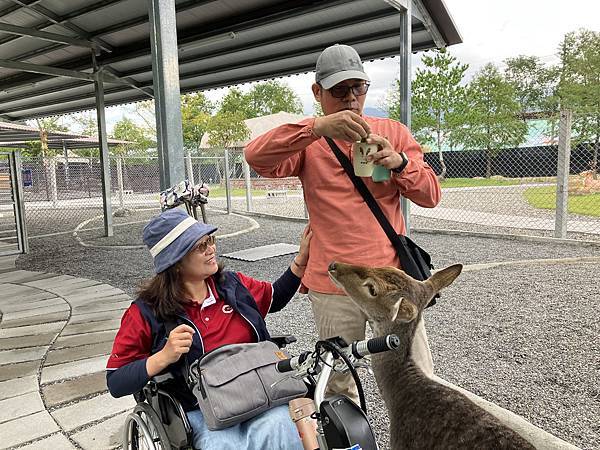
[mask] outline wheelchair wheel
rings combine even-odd
[[[157,413],[146,403],[138,403],[135,407],[132,413],[127,416],[123,432],[123,450],[171,450],[171,446],[167,435],[163,425]]]

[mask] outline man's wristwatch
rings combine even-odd
[[[391,169],[392,172],[398,174],[402,172],[408,164],[409,160],[407,156],[404,152],[400,152],[400,155],[402,159],[402,162],[400,166],[396,168]]]

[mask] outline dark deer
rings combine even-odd
[[[497,418],[474,403],[462,394],[427,377],[415,364],[409,354],[416,327],[424,308],[437,292],[451,284],[461,272],[463,265],[454,265],[435,273],[426,282],[417,281],[399,269],[390,267],[374,268],[334,262],[329,265],[329,274],[332,280],[344,290],[367,316],[376,336],[394,333],[400,338],[401,346],[394,352],[386,352],[372,356],[372,366],[378,386],[387,408],[390,420],[390,444],[392,450],[415,449],[458,449],[462,450],[534,449],[536,448],[514,431],[501,423]]]

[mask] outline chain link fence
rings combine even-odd
[[[485,233],[515,234],[591,240],[600,240],[600,180],[597,173],[596,155],[597,144],[578,141],[572,134],[573,117],[565,111],[557,121],[540,121],[528,124],[529,132],[525,143],[519,147],[502,148],[497,150],[465,149],[458,151],[444,151],[442,158],[447,170],[445,179],[441,182],[443,193],[441,204],[432,210],[413,205],[411,210],[412,226],[416,228],[445,229]],[[438,174],[441,170],[440,154],[436,153],[426,153],[425,159]]]
[[[443,192],[441,204],[431,209],[411,205],[411,226],[416,229],[457,230],[465,232],[558,237],[600,241],[600,177],[597,172],[598,143],[579,142],[572,131],[576,118],[564,113],[559,120],[529,124],[529,135],[522,146],[488,150],[479,148],[442,151],[446,174],[441,183]],[[70,158],[67,162],[60,157],[42,159],[23,158],[23,171],[28,173],[28,185],[24,186],[27,226],[31,237],[58,232],[68,232],[80,226],[102,226],[102,199],[101,166],[97,158]],[[194,157],[186,156],[186,176],[196,183],[203,181],[210,186],[209,208],[242,213],[258,213],[297,219],[307,218],[301,183],[298,178],[269,179],[260,176],[245,163],[242,148],[203,149],[202,154],[213,156]],[[158,213],[159,171],[157,158],[144,157],[110,157],[112,210],[117,215],[132,209],[155,209]],[[441,172],[440,154],[436,152],[425,153],[425,159],[437,173]]]

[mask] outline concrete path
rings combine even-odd
[[[24,449],[55,450],[78,449],[91,450],[116,448],[120,445],[122,428],[126,416],[136,403],[131,395],[115,400],[107,393],[104,368],[123,312],[131,302],[130,297],[118,288],[92,280],[70,276],[14,269],[14,257],[0,257],[0,449],[17,447]],[[487,402],[471,393],[465,392],[469,397],[520,433],[538,448],[546,450],[576,450],[577,448],[549,434],[510,412]]]
[[[0,393],[0,449],[23,445],[23,449],[104,449],[117,447],[121,441],[120,431],[127,413],[135,404],[132,396],[114,400],[106,391],[105,364],[124,309],[130,304],[131,300],[123,291],[97,281],[69,276],[19,270],[6,271],[0,274]]]

